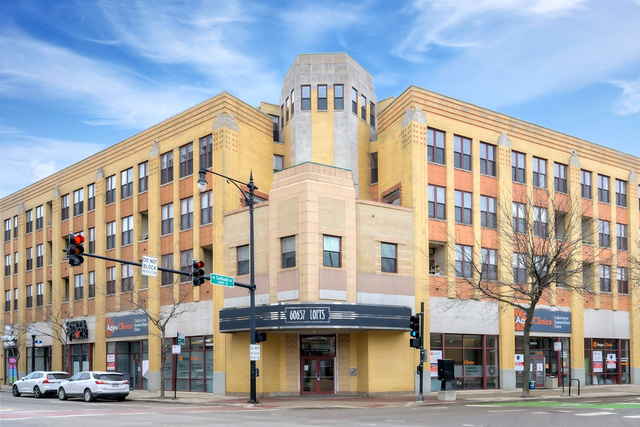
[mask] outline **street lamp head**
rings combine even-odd
[[[206,171],[202,169],[199,172],[199,178],[197,182],[197,185],[201,193],[202,192],[206,191],[208,185],[206,179]]]

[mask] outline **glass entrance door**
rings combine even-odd
[[[302,394],[332,394],[335,392],[334,373],[334,357],[303,357],[301,361],[301,377],[302,381],[301,388]]]
[[[544,388],[545,386],[546,367],[545,364],[545,357],[540,355],[531,355],[530,374],[531,379],[535,380],[535,388]]]

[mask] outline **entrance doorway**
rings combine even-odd
[[[530,355],[530,373],[531,377],[535,382],[535,388],[545,388],[545,382],[546,372],[545,357],[542,355]]]
[[[335,336],[301,336],[301,355],[300,372],[301,384],[300,386],[301,394],[335,394],[335,370],[336,340]]]

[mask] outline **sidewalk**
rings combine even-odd
[[[610,385],[606,386],[592,386],[581,388],[579,397],[577,387],[572,387],[570,397],[568,387],[565,387],[565,396],[562,395],[562,388],[552,389],[537,389],[531,391],[531,398],[521,398],[521,390],[512,391],[490,390],[456,391],[456,401],[444,401],[438,400],[438,392],[424,393],[424,402],[417,402],[417,395],[409,395],[378,397],[368,397],[325,395],[315,395],[276,397],[258,397],[259,405],[247,403],[249,397],[225,396],[215,396],[209,393],[191,392],[176,392],[177,400],[173,400],[174,392],[170,391],[165,392],[165,397],[161,398],[158,393],[152,393],[142,390],[131,390],[127,400],[137,401],[216,406],[296,409],[349,408],[384,407],[395,407],[411,405],[439,405],[485,403],[540,400],[571,401],[586,399],[622,397],[636,397],[640,399],[640,385]]]

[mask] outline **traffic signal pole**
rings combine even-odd
[[[421,302],[420,323],[420,332],[421,336],[420,347],[420,352],[419,375],[419,392],[417,401],[421,402],[424,401],[423,388],[423,381],[424,371],[423,367],[424,351],[424,342],[426,338],[424,335],[424,302]]]
[[[111,261],[118,262],[124,264],[132,265],[142,267],[142,264],[140,263],[129,261],[108,257],[98,255],[94,254],[90,254],[85,252],[83,255],[84,256]],[[177,274],[191,277],[193,273],[189,272],[185,272],[180,270],[175,270],[161,267],[157,267],[157,270],[175,274]]]

